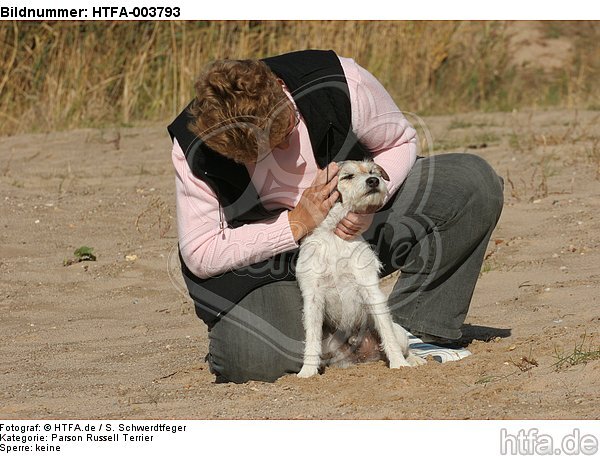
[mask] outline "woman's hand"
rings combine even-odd
[[[349,212],[345,218],[341,220],[334,231],[337,236],[344,240],[349,240],[363,234],[371,225],[375,214],[361,214]]]
[[[331,162],[328,167],[318,171],[313,183],[303,193],[296,207],[287,214],[294,239],[298,241],[303,237],[313,231],[325,218],[339,197],[339,193],[336,189],[338,180],[337,175],[339,170],[337,163]]]

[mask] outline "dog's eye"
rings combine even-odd
[[[340,178],[342,180],[351,179],[355,176],[352,174],[347,174]]]

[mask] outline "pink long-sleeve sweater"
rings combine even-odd
[[[176,194],[179,243],[182,256],[189,269],[200,278],[206,278],[266,259],[279,253],[299,247],[293,237],[288,220],[288,212],[296,206],[303,191],[311,185],[318,170],[305,122],[301,120],[286,149],[276,149],[258,164],[247,167],[253,184],[256,188],[263,204],[267,209],[286,208],[277,217],[261,222],[247,224],[237,228],[220,227],[220,207],[215,194],[207,184],[193,176],[180,146],[175,139],[172,154],[172,158],[176,173]],[[417,143],[416,132],[403,115],[387,92],[377,79],[351,59],[340,57],[340,61],[348,83],[352,110],[352,129],[364,146],[372,152],[374,161],[385,169],[391,179],[388,185],[388,197],[394,194],[405,179],[416,159]]]

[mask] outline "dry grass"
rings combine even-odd
[[[332,48],[341,55],[350,56],[377,76],[389,90],[403,109],[423,114],[477,110],[505,110],[523,106],[564,105],[600,106],[598,95],[600,26],[592,22],[545,24],[552,35],[568,35],[575,45],[573,62],[559,70],[549,73],[530,66],[526,71],[511,64],[507,24],[503,22],[443,22],[289,21],[203,21],[197,22],[5,22],[0,29],[0,134],[114,124],[126,125],[141,120],[167,120],[179,111],[191,97],[194,78],[209,59],[259,57],[305,48]]]

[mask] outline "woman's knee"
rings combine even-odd
[[[274,382],[279,378],[291,372],[281,364],[274,363],[270,362],[266,363],[262,363],[254,357],[243,360],[237,359],[232,359],[232,357],[216,357],[212,351],[207,356],[207,360],[209,367],[211,373],[215,375],[215,383],[226,383],[230,382],[237,383],[245,383],[249,381]],[[293,372],[299,372],[301,366]]]
[[[478,202],[481,207],[482,213],[488,215],[493,223],[497,222],[503,207],[504,197],[503,193],[504,187],[504,182],[501,176],[498,175],[489,163],[482,158],[475,155],[469,155],[472,157],[476,157],[473,161],[473,167],[476,171],[479,177],[478,182]]]
[[[301,368],[304,334],[302,324],[302,305],[301,296],[294,282],[279,284],[271,284],[254,291],[211,328],[209,335],[209,350],[208,361],[212,372],[217,376],[217,381],[229,381],[237,383],[243,383],[251,380],[271,382],[288,373],[298,372]]]
[[[232,382],[237,383],[243,383],[251,381],[273,382],[287,374],[299,372],[302,366],[301,357],[296,355],[283,355],[272,352],[271,347],[259,346],[254,346],[252,353],[243,354],[244,350],[235,353],[230,350],[221,350],[212,343],[207,358],[210,370],[215,376],[218,383]]]
[[[504,183],[502,177],[497,174],[493,168],[486,160],[479,156],[472,154],[449,154],[449,159],[452,159],[453,167],[457,170],[456,177],[464,188],[472,205],[475,207],[475,211],[482,216],[490,218],[490,221],[496,222],[502,210],[504,198],[503,195]]]

